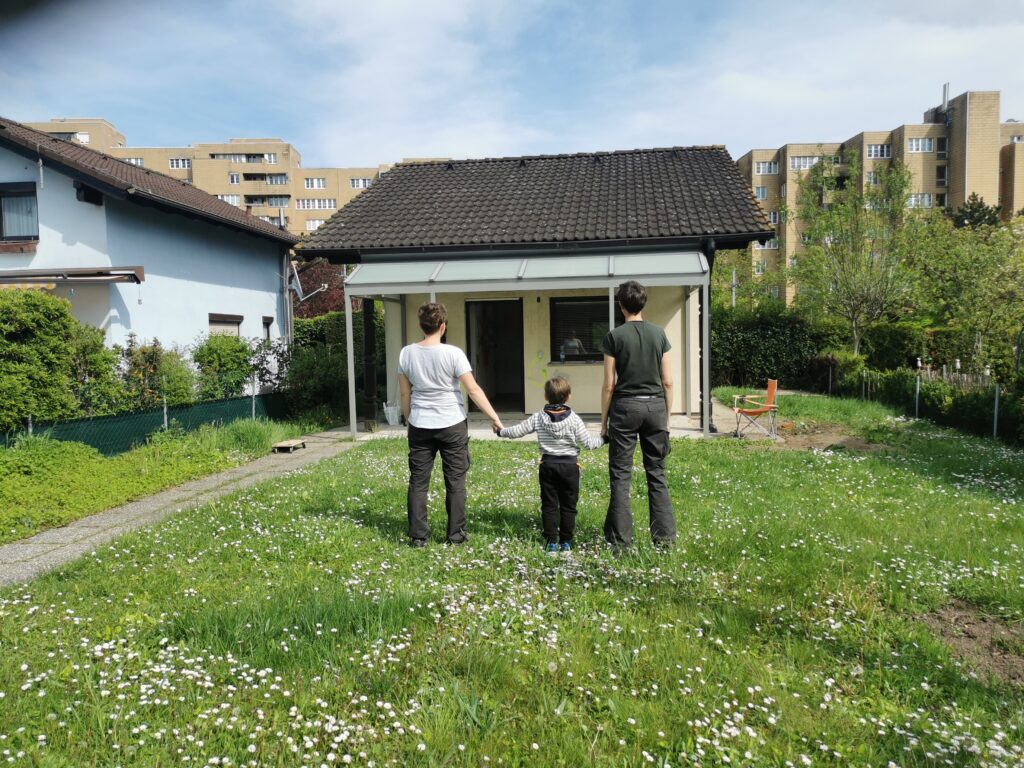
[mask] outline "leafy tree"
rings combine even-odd
[[[199,369],[199,397],[206,400],[241,396],[246,383],[252,377],[253,369],[251,362],[252,350],[247,341],[239,337],[215,334],[210,336],[193,350],[193,359]]]
[[[1000,221],[1000,206],[985,204],[983,198],[972,192],[963,205],[956,209],[953,215],[954,225],[958,228],[968,227],[974,229],[984,226],[997,226]]]
[[[859,155],[851,153],[846,174],[826,156],[802,176],[799,183],[797,221],[806,246],[792,271],[801,286],[796,300],[803,309],[822,312],[844,319],[849,326],[853,353],[859,354],[864,330],[868,325],[905,306],[910,295],[911,275],[903,261],[902,234],[912,174],[898,161],[875,169],[878,175],[878,185],[861,186],[862,168]]]
[[[777,272],[762,277],[755,274],[750,252],[746,249],[738,250],[720,250],[716,255],[711,277],[711,292],[712,302],[715,306],[732,307],[733,269],[736,276],[736,305],[751,311],[778,303],[778,299],[772,298],[768,288],[775,286],[781,287],[783,276]]]
[[[333,265],[322,259],[317,259],[298,267],[299,278],[304,294],[311,294],[323,285],[327,286],[326,290],[321,291],[304,301],[300,301],[293,293],[294,316],[300,318],[310,318],[320,316],[330,312],[344,311],[344,268],[339,265]]]
[[[121,376],[126,389],[129,408],[133,410],[144,410],[162,406],[164,395],[160,371],[165,351],[157,339],[150,344],[140,343],[136,335],[132,332],[128,337],[126,346],[119,350],[121,358]]]
[[[105,335],[101,329],[75,322],[69,342],[72,357],[71,376],[71,391],[83,416],[95,416],[112,414],[123,408],[127,399],[127,392],[123,383],[117,376],[118,352],[105,346]]]

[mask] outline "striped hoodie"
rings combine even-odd
[[[591,435],[580,417],[564,404],[550,404],[515,426],[503,428],[498,433],[500,437],[515,439],[537,432],[542,461],[574,463],[580,452],[580,445],[592,450],[602,446],[604,442],[603,437]]]

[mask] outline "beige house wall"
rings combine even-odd
[[[1000,183],[1001,217],[1007,221],[1024,208],[1024,143],[1011,143],[1002,147],[1000,154],[1000,164],[1001,168]]]
[[[552,355],[550,340],[550,299],[589,296],[607,299],[608,291],[579,289],[558,291],[453,293],[438,294],[436,300],[446,305],[449,318],[446,342],[466,350],[466,301],[520,297],[523,307],[523,356],[525,412],[532,413],[545,405],[543,383],[552,376],[563,376],[573,385],[572,407],[581,413],[600,414],[603,362],[559,363]],[[674,383],[672,413],[683,413],[684,407],[691,412],[699,412],[699,340],[696,316],[696,301],[685,302],[690,289],[682,287],[653,287],[648,289],[648,304],[643,313],[645,319],[664,328],[672,349],[670,358]],[[400,334],[390,329],[400,330],[401,306],[386,302],[388,397],[397,391],[396,363],[401,344]],[[417,319],[417,307],[431,299],[427,294],[405,295],[405,338],[409,344],[423,338]],[[690,384],[689,392],[685,391],[688,371]]]

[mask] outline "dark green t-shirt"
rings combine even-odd
[[[602,352],[615,358],[617,379],[614,395],[664,395],[661,376],[661,357],[672,348],[663,329],[645,321],[630,321],[616,328],[606,335],[602,344]]]

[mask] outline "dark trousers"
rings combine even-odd
[[[572,541],[575,529],[580,478],[580,469],[576,463],[542,461],[539,470],[539,478],[541,493],[541,514],[544,537],[548,543],[563,543]]]
[[[604,528],[606,541],[616,547],[628,547],[632,544],[633,522],[630,504],[630,493],[634,452],[639,438],[647,480],[651,536],[655,543],[668,544],[676,540],[676,522],[666,483],[664,463],[671,449],[667,427],[667,411],[664,398],[659,397],[651,399],[615,398],[612,403],[608,423],[610,490],[610,500]]]
[[[407,502],[409,536],[414,539],[428,539],[430,535],[427,506],[428,489],[436,454],[440,451],[446,491],[447,540],[456,543],[466,540],[466,475],[470,466],[468,422],[464,421],[455,425],[439,429],[423,429],[410,425],[408,431],[410,475]]]

